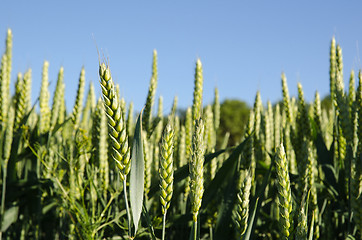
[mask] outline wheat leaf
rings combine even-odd
[[[134,234],[135,236],[137,231],[138,225],[142,211],[144,191],[144,159],[142,141],[142,111],[137,120],[134,136],[133,143],[132,155],[130,175],[130,203],[132,212],[132,216],[135,229]]]

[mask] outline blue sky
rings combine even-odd
[[[257,89],[261,92],[263,103],[269,100],[274,103],[282,97],[280,75],[283,70],[286,74],[291,95],[297,95],[297,81],[302,83],[307,101],[312,101],[317,89],[323,97],[329,92],[329,45],[333,34],[343,50],[345,80],[352,68],[356,71],[362,67],[360,59],[362,44],[362,1],[276,1],[131,1],[63,1],[2,1],[0,11],[0,53],[4,51],[6,30],[11,27],[14,37],[13,60],[13,83],[17,72],[24,72],[30,67],[33,72],[33,100],[38,96],[40,89],[41,70],[44,59],[49,61],[50,93],[54,91],[57,73],[62,65],[65,69],[66,99],[68,111],[73,107],[79,74],[82,66],[86,69],[87,88],[90,81],[95,84],[97,96],[101,96],[98,82],[98,60],[97,47],[109,58],[111,70],[114,80],[120,85],[121,93],[127,102],[134,101],[136,110],[140,110],[145,102],[151,73],[152,51],[157,48],[158,57],[159,80],[156,95],[164,97],[164,113],[168,115],[174,95],[178,95],[180,108],[184,108],[192,104],[195,61],[200,58],[203,64],[204,78],[204,104],[211,103],[213,99],[214,87],[218,86],[221,100],[228,98],[238,98],[252,105]]]

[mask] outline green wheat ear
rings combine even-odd
[[[193,221],[197,223],[197,219],[201,205],[204,188],[204,169],[203,169],[205,149],[205,145],[203,137],[204,137],[204,124],[202,118],[195,120],[195,130],[193,135],[192,144],[192,155],[190,163],[190,191],[191,205],[193,217]]]
[[[315,94],[315,98],[313,107],[314,109],[314,121],[316,125],[317,131],[319,133],[321,133],[322,129],[322,115],[321,106],[320,95],[318,91],[316,91]]]
[[[48,88],[49,84],[48,77],[48,71],[49,63],[48,61],[44,61],[42,75],[42,81],[39,99],[40,113],[39,133],[42,134],[48,131],[50,127],[50,117],[51,111],[49,106],[49,102],[50,94]]]
[[[215,88],[214,93],[213,113],[214,117],[214,125],[215,131],[216,133],[219,128],[220,124],[220,108],[219,93],[218,88]]]
[[[165,128],[162,138],[160,149],[160,167],[159,171],[160,179],[160,187],[161,191],[160,195],[160,199],[162,207],[162,214],[165,214],[170,205],[171,200],[173,192],[173,174],[174,170],[173,163],[174,136],[174,131],[170,124],[171,118]]]
[[[81,117],[81,112],[83,104],[84,89],[85,83],[85,71],[84,67],[82,67],[78,83],[78,87],[77,92],[75,103],[73,109],[71,118],[75,128],[78,128],[80,123]]]
[[[342,49],[339,44],[337,44],[336,49],[336,62],[337,74],[340,74],[342,79],[343,79],[343,58]]]
[[[152,125],[152,111],[157,85],[158,80],[157,63],[157,52],[158,51],[154,50],[153,54],[152,73],[146,102],[145,107],[143,113],[143,120],[142,118],[143,125],[143,129],[147,132],[147,136],[150,137]]]
[[[289,92],[287,84],[287,79],[284,73],[284,71],[281,76],[282,82],[283,101],[283,109],[286,113],[287,122],[291,123],[293,118],[292,113],[292,109],[290,101]]]
[[[188,161],[189,159],[191,154],[192,138],[192,111],[190,107],[188,107],[186,111],[185,127],[185,131],[186,137],[185,135],[186,153],[186,157]]]
[[[95,96],[94,87],[92,82],[90,82],[85,105],[82,112],[82,117],[81,124],[82,128],[86,129],[91,127],[92,126],[91,115],[94,111],[96,106],[96,101]]]
[[[306,209],[306,206],[308,206],[306,203],[306,197],[307,191],[306,193],[307,188],[305,186],[304,190],[301,205],[300,203],[300,207],[298,215],[298,222],[295,235],[295,240],[303,240],[307,239],[308,228],[307,227],[307,217],[308,209]]]
[[[128,137],[126,132],[126,128],[125,123],[123,118],[122,120],[122,114],[117,94],[116,93],[114,83],[112,79],[109,67],[108,67],[103,63],[99,66],[100,84],[102,89],[103,101],[105,109],[106,114],[108,118],[109,134],[113,147],[112,157],[115,161],[119,170],[120,176],[123,181],[127,178],[126,177],[130,170],[130,149],[128,145]]]
[[[11,76],[12,64],[12,54],[13,40],[12,30],[10,29],[7,30],[6,46],[5,53],[7,57],[7,72],[8,82],[10,83]]]
[[[251,181],[252,179],[251,172],[247,171],[243,182],[240,190],[237,194],[237,201],[236,210],[235,212],[236,218],[234,221],[237,227],[238,233],[238,238],[242,239],[246,231],[249,214],[249,202],[251,186]]]
[[[335,38],[333,37],[331,41],[330,50],[330,67],[329,71],[330,77],[330,94],[332,102],[333,104],[335,97],[335,91],[336,73],[336,47]]]
[[[281,239],[289,239],[291,223],[292,217],[291,218],[292,205],[292,201],[290,183],[288,167],[288,162],[285,153],[283,144],[280,144],[276,151],[276,159],[277,181],[279,204],[279,211],[280,213],[279,224],[281,232]]]
[[[176,116],[176,112],[178,103],[178,97],[176,96],[175,95],[171,109],[171,111],[170,115],[175,116]]]
[[[202,64],[199,58],[198,60],[197,58],[195,72],[194,89],[193,98],[192,113],[192,117],[193,127],[195,123],[194,122],[195,120],[200,118],[201,116],[202,106],[203,86],[203,75]]]
[[[134,130],[133,125],[134,125],[133,116],[134,112],[133,114],[133,102],[130,102],[129,104],[127,118],[127,125],[126,123],[127,134],[129,137],[133,135]]]
[[[17,79],[15,86],[14,105],[15,111],[14,128],[15,130],[19,128],[20,123],[25,113],[25,111],[24,104],[25,106],[24,100],[24,96],[22,95],[23,91],[23,87],[24,83],[22,74],[18,72]]]
[[[7,58],[6,54],[3,54],[2,56],[0,70],[0,110],[1,108],[0,115],[1,127],[5,127],[7,117],[7,113],[9,104],[9,90],[7,82]]]
[[[162,135],[163,125],[163,98],[161,95],[158,100],[157,118],[159,119],[159,122],[158,122],[154,131],[154,143],[158,144],[160,140]]]
[[[64,90],[64,70],[62,66],[59,71],[58,76],[56,87],[54,93],[53,102],[51,112],[50,128],[53,129],[55,126],[59,117],[60,110],[62,98],[62,93]]]

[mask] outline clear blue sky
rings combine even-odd
[[[50,62],[50,92],[53,93],[58,70],[63,65],[65,70],[66,98],[68,111],[73,107],[80,70],[84,64],[86,70],[87,88],[90,81],[95,84],[97,96],[101,95],[98,83],[98,58],[96,44],[109,59],[113,79],[120,84],[121,92],[127,102],[134,101],[136,110],[140,110],[145,102],[151,73],[152,50],[157,49],[158,53],[159,81],[156,95],[164,97],[164,113],[168,115],[174,95],[178,95],[180,107],[184,108],[192,104],[195,61],[199,57],[203,63],[204,77],[204,104],[212,102],[215,85],[219,88],[221,100],[228,98],[236,98],[246,101],[249,105],[253,103],[256,91],[260,90],[264,105],[268,99],[275,103],[282,97],[280,75],[283,70],[286,74],[291,95],[296,95],[298,81],[302,83],[307,100],[312,101],[316,89],[324,96],[329,92],[329,46],[333,34],[343,48],[344,72],[346,80],[351,69],[357,70],[362,67],[360,59],[362,44],[362,1],[274,1],[131,1],[70,1],[3,1],[0,7],[0,52],[4,52],[6,29],[11,27],[14,37],[12,85],[17,72],[23,72],[31,66],[33,73],[33,100],[38,96],[40,89],[41,70],[44,59]]]

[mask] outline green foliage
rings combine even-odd
[[[221,103],[220,110],[220,124],[217,139],[220,140],[222,139],[225,132],[230,132],[230,137],[229,146],[232,146],[241,141],[249,115],[249,107],[245,102],[237,100],[226,100]]]

